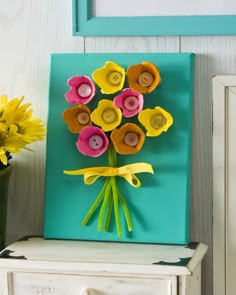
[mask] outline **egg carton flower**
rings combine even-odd
[[[100,87],[101,91],[101,93],[106,94],[112,94],[122,89],[125,81],[125,72],[124,68],[113,62],[107,61],[103,67],[98,69],[97,70],[93,72],[92,77],[96,84]]]
[[[80,135],[76,143],[76,145],[78,149],[83,155],[88,156],[97,157],[104,153],[107,149],[109,145],[109,141],[105,133],[99,128],[95,126],[87,126],[81,130]]]
[[[121,109],[122,109],[122,115],[125,117],[132,117],[136,115],[142,110],[144,102],[143,95],[129,88],[127,88],[123,90],[122,93],[116,96],[115,97],[113,103],[114,101],[115,106]]]
[[[68,125],[68,129],[73,133],[79,133],[85,126],[92,125],[90,114],[90,109],[86,106],[82,104],[79,104],[74,107],[69,108],[64,111],[62,115],[62,116],[64,120],[67,124]]]
[[[111,140],[117,153],[124,155],[134,154],[138,153],[141,149],[144,143],[145,139],[145,135],[142,129],[137,125],[133,123],[126,123],[118,129],[114,129],[111,134]]]
[[[133,65],[129,67],[126,73],[128,78],[129,87],[141,93],[149,93],[153,91],[159,84],[161,82],[161,78],[160,73],[158,69],[153,63],[149,62],[144,62],[139,64]]]
[[[138,118],[141,123],[145,128],[147,132],[146,133],[147,136],[159,136],[162,132],[166,132],[173,123],[173,119],[172,115],[160,107],[156,107],[153,109],[146,109],[140,112],[138,116]]]
[[[98,103],[98,107],[92,112],[91,117],[93,123],[101,127],[103,131],[107,132],[112,130],[118,126],[121,122],[122,118],[122,114],[120,109],[115,106],[113,102],[107,99],[103,99]]]
[[[96,91],[95,85],[94,84],[90,78],[86,76],[76,76],[68,80],[68,84],[71,88],[65,95],[66,101],[72,104],[79,104],[77,103],[85,104],[89,103],[95,95]]]
[[[108,61],[103,66],[92,73],[92,79],[86,76],[79,76],[73,77],[68,80],[68,84],[71,88],[65,95],[67,102],[76,105],[67,109],[63,112],[62,117],[67,124],[70,132],[79,134],[76,144],[78,151],[85,156],[96,157],[108,152],[108,166],[100,167],[92,167],[69,171],[65,169],[64,173],[71,175],[84,175],[84,183],[90,185],[100,177],[106,177],[104,185],[82,222],[85,226],[100,205],[97,229],[108,231],[113,208],[115,217],[118,238],[122,236],[122,232],[120,216],[120,205],[123,209],[128,229],[128,231],[132,231],[133,227],[129,210],[126,202],[119,190],[116,178],[121,177],[126,180],[129,184],[136,188],[140,187],[141,183],[136,174],[139,173],[154,173],[152,166],[148,163],[134,163],[119,167],[117,161],[117,154],[124,155],[129,155],[139,153],[144,145],[146,137],[151,137],[158,136],[167,131],[173,123],[173,116],[158,105],[154,109],[144,108],[145,104],[144,94],[154,91],[161,81],[159,69],[151,62],[144,62],[135,65],[131,65],[126,72],[123,67],[114,62]],[[87,106],[96,96],[97,91],[95,84],[99,87],[100,91],[105,97],[98,101],[97,106],[93,109]],[[126,77],[129,87],[124,88]],[[123,119],[132,121],[123,123]],[[146,129],[146,135],[142,128]]]

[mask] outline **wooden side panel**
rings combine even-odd
[[[236,118],[235,114],[236,110],[236,86],[234,87],[229,87],[227,95],[228,99],[228,109],[227,132],[227,153],[226,157],[227,161],[227,170],[226,191],[227,195],[226,204],[226,264],[226,295],[234,295],[236,288],[235,274],[236,258],[236,235],[235,237],[236,229],[236,200],[235,196],[236,184],[236,153],[235,155],[236,147]]]
[[[198,265],[191,276],[180,276],[179,279],[179,295],[201,295],[201,263],[198,264]]]
[[[236,225],[235,205],[236,207],[235,194],[236,159],[235,154],[236,143],[235,134],[236,129],[235,125],[236,121],[235,117],[236,101],[236,76],[217,76],[213,78],[213,164],[213,252],[214,256],[213,263],[214,278],[213,283],[214,291],[214,295],[234,295],[236,286],[234,275],[234,271],[236,262],[236,253],[235,248],[236,240],[235,235]]]

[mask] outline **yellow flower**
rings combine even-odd
[[[106,99],[102,99],[98,104],[98,106],[91,114],[91,118],[92,122],[101,127],[103,131],[110,131],[114,129],[121,123],[122,117],[122,113],[120,109],[115,107],[115,106],[112,101]]]
[[[147,132],[146,135],[149,136],[159,136],[162,132],[167,131],[169,127],[173,124],[173,119],[172,115],[160,107],[156,107],[153,109],[146,109],[140,112],[138,118],[141,123],[145,128]]]
[[[9,126],[14,123],[15,124],[22,122],[27,119],[27,118],[32,116],[32,110],[26,110],[30,107],[30,103],[28,103],[21,105],[22,101],[23,101],[24,97],[19,98],[21,99],[15,98],[13,99],[8,102],[8,100],[7,96],[1,96],[0,99],[0,112],[3,114],[0,114],[0,122],[4,122],[7,126]]]
[[[1,113],[4,109],[4,108],[7,103],[8,99],[6,95],[2,95],[4,96],[0,96],[0,115]]]
[[[122,89],[125,81],[125,72],[124,68],[113,62],[109,61],[107,61],[103,67],[96,70],[92,73],[92,78],[101,89],[102,94],[112,94]]]
[[[6,166],[7,164],[8,159],[7,158],[5,151],[1,146],[0,149],[0,162],[4,163],[2,164]]]
[[[0,170],[3,165],[7,165],[8,160],[11,153],[15,154],[19,154],[23,148],[30,150],[26,146],[38,140],[43,140],[46,134],[46,130],[41,119],[37,118],[33,116],[33,110],[29,108],[31,104],[29,103],[22,104],[24,97],[20,98],[15,98],[9,101],[7,96],[1,96],[0,99]]]

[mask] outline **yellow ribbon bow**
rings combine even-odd
[[[102,176],[105,177],[118,176],[122,177],[132,186],[137,188],[141,186],[141,182],[135,174],[136,173],[141,173],[143,172],[155,174],[151,165],[146,163],[134,163],[136,164],[131,164],[119,167],[95,167],[87,168],[76,170],[64,170],[64,174],[73,175],[84,175],[84,183],[88,185],[89,185],[95,182],[98,178]]]

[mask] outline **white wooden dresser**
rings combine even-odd
[[[0,253],[0,295],[44,295],[48,294],[67,295],[116,295],[120,294],[151,295],[201,295],[201,262],[207,250],[207,246],[199,243],[191,243],[186,246],[143,244],[100,242],[53,240],[48,240],[38,237],[27,237],[10,245]]]

